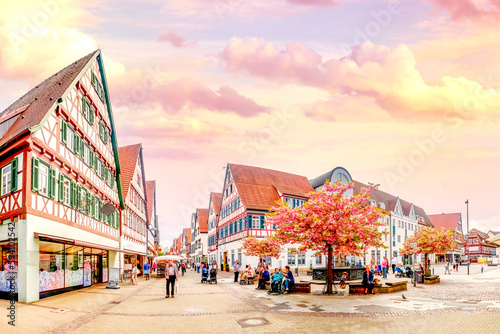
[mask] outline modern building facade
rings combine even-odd
[[[14,289],[20,302],[31,302],[43,297],[108,281],[109,267],[119,267],[119,242],[120,234],[119,211],[124,205],[119,176],[120,166],[112,112],[107,87],[101,52],[97,50],[80,59],[43,81],[0,113],[0,169],[2,181],[0,203],[0,245],[2,256],[0,276],[0,291],[4,294]],[[114,212],[106,216],[101,210],[105,205]],[[8,284],[11,276],[15,285]]]

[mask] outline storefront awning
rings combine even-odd
[[[127,254],[129,254],[145,256],[147,255],[146,253],[138,252],[137,251],[125,248],[124,249],[120,251]]]
[[[101,245],[87,242],[78,240],[55,236],[41,233],[34,233],[34,237],[35,239],[39,239],[41,241],[45,241],[61,243],[66,244],[87,247],[92,248],[96,248],[104,250],[109,250],[119,252],[124,252],[120,250],[120,249],[104,245]]]

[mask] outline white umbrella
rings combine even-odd
[[[167,260],[172,260],[177,261],[182,259],[182,257],[177,255],[162,255],[164,256],[159,256],[154,258],[154,261]]]

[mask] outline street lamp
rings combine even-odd
[[[469,214],[468,205],[469,203],[468,198],[465,203],[467,208],[467,236],[466,240],[467,254],[467,275],[469,275],[470,260],[469,259],[469,246],[468,242],[469,236]]]

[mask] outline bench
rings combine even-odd
[[[407,281],[401,281],[397,282],[385,283],[386,285],[385,286],[381,284],[375,284],[374,287],[373,292],[378,293],[392,293],[400,291],[407,290]],[[363,285],[364,284],[357,283],[353,283],[355,284],[349,284],[349,294],[364,294],[365,289]]]
[[[440,283],[440,279],[438,275],[433,275],[429,276],[425,276],[424,279],[424,284],[427,285]]]
[[[311,282],[295,282],[293,285],[292,289],[289,290],[292,290],[288,293],[311,293]]]

